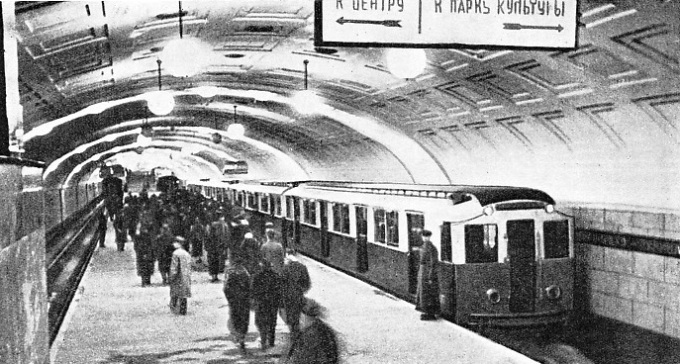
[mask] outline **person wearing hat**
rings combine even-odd
[[[244,261],[245,266],[251,276],[253,276],[258,270],[261,258],[260,249],[260,243],[255,238],[252,232],[246,232],[239,246],[238,250],[242,257]]]
[[[187,298],[191,297],[191,255],[184,249],[185,239],[178,235],[174,240],[173,245],[175,249],[172,255],[169,278],[170,284],[170,295],[171,299],[170,304],[171,310],[182,315],[186,315],[187,311]]]
[[[265,231],[266,242],[260,247],[260,253],[263,261],[268,262],[271,266],[273,271],[280,276],[282,272],[285,259],[285,251],[278,239],[277,232],[271,228]]]
[[[252,276],[252,304],[254,305],[255,317],[255,324],[260,334],[260,338],[261,348],[264,350],[275,345],[275,331],[277,320],[277,313],[281,295],[280,290],[281,280],[280,275],[273,270],[270,262],[264,260],[260,270]]]
[[[304,305],[301,312],[300,319],[300,331],[298,335],[292,336],[288,350],[284,351],[279,363],[292,364],[307,364],[311,363],[320,364],[334,364],[339,363],[340,355],[339,343],[333,329],[325,322],[322,319],[325,315],[326,310],[315,301],[308,298],[304,298]]]
[[[229,311],[228,328],[231,334],[233,341],[238,345],[241,350],[245,351],[245,338],[248,332],[249,319],[250,315],[251,289],[251,279],[249,274],[245,267],[243,259],[240,255],[235,255],[230,260],[226,270],[223,291],[228,303]]]
[[[421,320],[436,320],[436,315],[439,310],[439,287],[437,270],[438,256],[438,251],[431,241],[432,232],[428,230],[422,230],[422,237],[423,242],[420,248],[420,256],[417,286],[416,301],[416,310],[423,312],[421,316]]]
[[[218,282],[218,275],[224,271],[225,250],[227,246],[231,232],[229,225],[226,222],[223,214],[218,214],[219,218],[210,225],[208,238],[205,243],[204,248],[206,250],[207,254],[209,273],[212,278],[212,282]]]

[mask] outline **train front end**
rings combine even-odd
[[[453,290],[456,322],[474,327],[505,326],[545,326],[567,322],[573,308],[573,218],[556,211],[551,201],[519,200],[482,205],[482,214],[451,228],[452,237],[459,242],[459,253],[465,260],[453,265],[455,280]]]

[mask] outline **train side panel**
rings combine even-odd
[[[463,324],[470,322],[470,313],[483,313],[489,315],[496,315],[510,312],[508,308],[510,292],[510,284],[507,278],[510,273],[510,269],[509,265],[494,263],[482,263],[478,264],[455,264],[456,287],[452,292],[452,299],[456,301],[457,312],[455,322]],[[500,301],[495,303],[490,300],[488,294],[489,290],[496,290],[499,294]]]

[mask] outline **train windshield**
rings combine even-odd
[[[560,221],[544,221],[544,241],[545,257],[546,259],[557,258],[565,258],[569,257],[569,222],[565,219]]]
[[[466,263],[493,263],[498,261],[498,229],[496,224],[485,224],[481,225],[465,225],[465,243]]]

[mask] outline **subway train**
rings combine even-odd
[[[89,183],[57,188],[48,188],[43,190],[44,199],[45,247],[46,280],[49,298],[48,315],[50,344],[56,339],[62,322],[66,314],[90,259],[99,241],[103,236],[106,220],[102,221],[105,206],[104,195],[104,187],[102,183]]]
[[[408,301],[414,302],[417,283],[418,253],[422,229],[433,231],[432,241],[441,255],[438,265],[441,309],[442,316],[458,324],[481,330],[488,327],[517,327],[562,325],[568,321],[573,308],[573,251],[574,228],[573,218],[556,210],[554,200],[544,192],[528,188],[491,186],[424,185],[314,181],[289,182],[188,181],[187,187],[210,198],[242,206],[248,213],[254,232],[261,236],[266,222],[273,222],[280,231],[286,246],[374,285]]]

